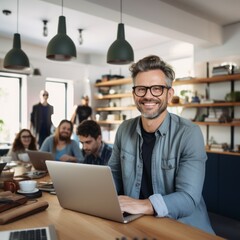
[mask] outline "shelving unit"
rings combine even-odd
[[[174,81],[173,85],[175,86],[180,85],[194,84],[209,83],[223,82],[232,81],[236,81],[240,80],[240,74],[236,74],[232,75],[216,76],[213,77],[207,78],[192,78],[188,80],[178,80]]]
[[[103,87],[118,87],[123,85],[127,85],[132,83],[132,79],[130,78],[125,78],[121,79],[111,80],[94,84],[96,88]],[[131,111],[136,109],[135,105],[124,105],[120,106],[112,107],[107,106],[101,107],[96,107],[95,110],[97,112],[116,112],[121,111],[119,112],[126,111]],[[104,100],[121,99],[126,98],[132,98],[132,93],[130,92],[123,92],[125,93],[122,93],[108,94],[94,96],[97,101]],[[112,125],[117,125],[121,124],[122,120],[99,120],[98,123],[102,125],[109,125],[114,124]]]
[[[237,75],[232,75],[216,76],[208,78],[194,78],[187,80],[178,80],[173,83],[173,86],[187,85],[192,84],[190,85],[201,84],[207,84],[208,86],[213,83],[228,82],[232,83],[231,84],[231,91],[235,91],[235,81],[239,81],[240,79],[240,74],[235,74]],[[213,103],[192,103],[180,104],[182,103],[176,104],[170,104],[169,107],[173,107],[194,108],[205,108],[210,109],[208,108],[223,107],[230,107],[233,109],[232,114],[232,119],[234,116],[234,107],[236,107],[240,106],[240,102],[217,102]],[[208,142],[209,134],[208,136],[210,126],[229,127],[230,127],[231,135],[231,140],[230,147],[233,148],[234,144],[234,128],[236,127],[240,127],[240,122],[229,122],[225,123],[215,122],[203,122],[195,121],[195,123],[199,125],[206,126],[207,128],[207,140]],[[240,153],[234,152],[229,151],[219,152],[208,150],[207,151],[207,152],[212,153],[224,154],[240,156]]]
[[[95,84],[95,87],[100,87],[113,86],[117,86],[121,85],[128,84],[132,83],[132,79],[130,78],[122,78],[124,79],[119,79],[106,81],[98,83]]]

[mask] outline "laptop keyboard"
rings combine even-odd
[[[48,240],[47,235],[46,229],[44,228],[40,229],[36,229],[26,230],[21,230],[15,231],[10,233],[10,237],[9,240]]]

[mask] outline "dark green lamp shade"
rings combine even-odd
[[[117,40],[114,41],[110,47],[107,53],[107,63],[119,65],[128,64],[134,61],[134,55],[133,50],[130,44],[125,40],[124,25],[125,24],[119,23],[118,26]]]
[[[4,68],[9,69],[22,70],[30,67],[29,60],[26,54],[21,49],[21,39],[20,34],[16,33],[14,35],[13,43],[13,47],[6,55],[4,59],[4,64],[3,62]]]
[[[58,32],[56,36],[51,39],[47,47],[47,50],[46,57],[51,60],[62,61],[68,61],[72,59],[72,58],[76,58],[76,48],[74,43],[71,39],[71,38],[67,36],[66,31],[66,23],[64,15],[59,17],[58,28]]]

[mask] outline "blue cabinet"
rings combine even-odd
[[[240,156],[227,155],[221,154],[208,153],[208,159],[206,165],[206,173],[204,186],[203,191],[203,196],[207,205],[208,211],[224,216],[238,220],[240,220]]]

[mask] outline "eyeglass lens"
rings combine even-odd
[[[152,95],[156,97],[158,97],[162,95],[165,88],[169,89],[169,87],[161,85],[154,85],[149,87],[145,86],[134,86],[133,89],[135,95],[139,97],[144,97],[146,94],[148,89],[149,89]]]
[[[28,135],[24,136],[21,136],[21,138],[31,138],[31,136],[30,135],[26,136]]]

